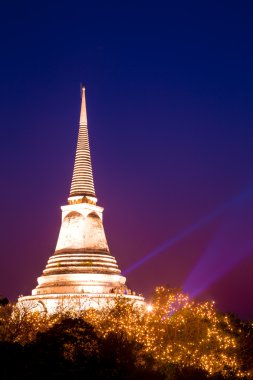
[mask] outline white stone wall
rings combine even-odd
[[[84,204],[79,204],[64,206],[62,208],[62,223],[56,248],[56,251],[64,249],[80,249],[109,251],[108,245],[106,239],[102,222],[102,213],[103,209],[97,206],[83,203]]]
[[[60,295],[58,294],[43,296],[43,295],[20,297],[18,301],[19,306],[31,311],[46,312],[52,314],[71,311],[73,313],[92,308],[96,309],[100,309],[106,307],[114,307],[116,298],[124,299],[132,303],[137,307],[145,307],[145,302],[142,296],[125,295],[105,294],[90,295],[86,294],[81,295],[71,294]]]

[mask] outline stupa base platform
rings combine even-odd
[[[112,293],[102,294],[88,294],[90,293],[76,294],[70,293],[68,294],[46,294],[33,296],[21,296],[18,300],[18,304],[23,307],[27,310],[34,312],[44,312],[49,314],[64,313],[71,311],[72,312],[76,312],[92,308],[97,309],[101,309],[107,307],[113,307],[115,303],[116,299],[123,299],[128,301],[132,303],[137,307],[141,307],[145,305],[144,297],[140,295],[126,294],[116,294]]]

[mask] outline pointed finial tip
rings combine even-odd
[[[81,82],[80,84],[80,95],[81,99],[85,97],[85,87]]]

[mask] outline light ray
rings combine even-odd
[[[199,219],[198,221],[187,227],[180,232],[175,236],[167,240],[144,256],[139,260],[133,264],[123,271],[123,276],[137,269],[148,261],[162,253],[169,250],[173,246],[180,241],[202,227],[208,224],[224,213],[227,210],[234,206],[235,206],[253,195],[253,185],[252,185],[240,193],[224,203],[224,204],[218,207],[208,214]]]

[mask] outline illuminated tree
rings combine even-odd
[[[47,330],[55,321],[47,315],[38,313],[31,312],[31,310],[27,308],[23,308],[18,305],[12,304],[8,304],[8,305],[0,307],[0,341],[5,342],[13,342],[18,343],[25,344],[35,339],[38,332]]]
[[[194,300],[190,300],[188,296],[176,291],[162,287],[156,289],[153,299],[153,311],[147,314],[146,323],[147,334],[148,338],[147,343],[147,349],[151,351],[156,360],[164,366],[169,363],[177,364],[183,367],[195,367],[207,371],[210,375],[221,372],[223,375],[234,374],[240,375],[238,357],[237,359],[236,340],[234,336],[232,327],[227,316],[220,316],[215,311],[213,302],[196,303]],[[221,323],[226,326],[226,330],[222,328]]]
[[[243,322],[230,315],[216,313],[213,302],[197,302],[178,290],[169,289],[165,287],[157,287],[149,305],[139,307],[123,298],[119,297],[115,302],[100,310],[90,309],[84,311],[58,310],[55,315],[40,314],[16,305],[8,305],[0,307],[0,346],[6,353],[10,349],[18,364],[23,352],[25,356],[24,362],[29,369],[27,362],[31,356],[34,367],[30,368],[31,373],[39,366],[46,377],[47,371],[60,371],[61,377],[64,371],[74,371],[82,377],[84,373],[96,373],[96,378],[111,379],[115,378],[162,379],[202,379],[207,377],[218,379],[252,378],[253,332],[253,322]]]
[[[136,354],[136,365],[146,365],[147,357],[152,358],[154,368],[160,368],[166,372],[168,366],[175,365],[182,368],[191,367],[206,371],[211,375],[216,374],[240,376],[246,374],[239,369],[241,364],[238,354],[238,344],[234,335],[233,327],[227,315],[220,315],[215,311],[213,302],[198,303],[179,291],[173,291],[164,287],[158,287],[155,292],[152,302],[152,310],[138,308],[123,299],[119,299],[114,308],[107,308],[101,311],[90,310],[85,313],[84,318],[94,325],[99,334],[105,337],[112,332],[120,334],[124,333],[129,341],[133,340],[140,344],[141,349]]]

